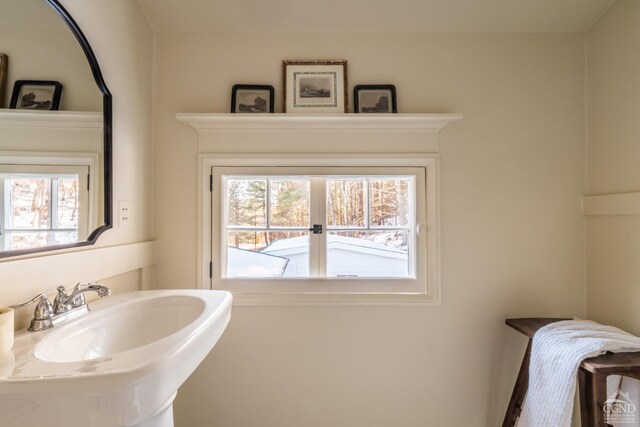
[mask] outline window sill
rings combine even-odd
[[[440,305],[440,296],[421,293],[406,293],[402,294],[382,293],[378,294],[368,293],[358,293],[356,294],[340,293],[236,293],[233,296],[233,305],[238,306],[262,306],[315,305],[434,305]]]

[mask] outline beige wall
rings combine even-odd
[[[138,3],[130,0],[64,0],[63,3],[81,26],[97,56],[106,82],[113,96],[113,179],[114,191],[113,200],[116,207],[119,199],[131,201],[130,213],[131,223],[125,228],[116,227],[100,238],[100,245],[114,245],[149,240],[153,233],[151,203],[153,192],[151,182],[151,123],[153,60],[153,33]]]
[[[0,261],[0,307],[32,297],[39,292],[52,292],[60,284],[70,285],[77,281],[98,280],[135,270],[147,264],[153,247],[142,245],[128,245],[132,243],[147,241],[152,237],[151,189],[151,113],[153,34],[137,2],[126,0],[63,0],[63,4],[69,10],[83,30],[93,48],[100,63],[106,82],[113,94],[113,113],[114,200],[131,200],[131,224],[125,228],[114,228],[101,236],[96,246],[64,255],[40,254],[27,261],[6,259]],[[140,286],[139,280],[132,280],[128,287],[118,281],[117,289],[134,289]],[[100,265],[104,268],[89,268]],[[118,259],[127,256],[128,260]]]
[[[178,426],[338,427],[343,426],[494,426],[502,418],[526,340],[503,325],[504,317],[585,315],[585,227],[579,199],[584,189],[585,100],[584,95],[585,34],[519,35],[514,34],[220,33],[198,34],[160,33],[156,35],[154,99],[155,210],[159,288],[192,287],[196,282],[197,235],[196,222],[196,132],[174,119],[177,112],[228,112],[233,83],[267,83],[276,86],[276,110],[281,109],[281,60],[296,58],[348,58],[350,84],[391,82],[397,85],[400,112],[452,112],[465,114],[463,121],[441,134],[442,234],[442,304],[438,306],[346,306],[235,307],[231,323],[218,345],[178,394],[175,410]]]
[[[617,0],[587,35],[587,105],[588,109],[587,168],[587,194],[610,194],[640,192],[640,52],[637,47],[640,40],[640,3],[636,0]],[[588,313],[590,318],[622,327],[636,334],[640,334],[640,229],[640,214],[624,216],[593,216],[588,219],[587,263],[588,267]]]
[[[62,83],[63,89],[59,110],[86,111],[102,111],[102,96],[95,82],[90,68],[82,50],[71,31],[67,28],[29,27],[0,24],[0,52],[9,55],[9,64],[5,100],[0,99],[0,108],[8,108],[15,80],[54,80]]]

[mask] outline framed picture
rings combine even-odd
[[[397,113],[397,104],[396,89],[394,85],[357,85],[354,89],[354,105],[355,113]]]
[[[55,81],[43,81],[17,80],[14,85],[10,108],[15,109],[48,110],[58,110],[60,102],[62,89],[62,83]]]
[[[8,71],[8,55],[0,53],[0,108],[4,108],[4,103],[6,88],[7,77]]]
[[[267,85],[253,85],[237,84],[232,87],[231,113],[274,113],[274,90],[273,86]]]
[[[310,61],[284,60],[283,65],[283,81],[284,85],[283,104],[285,113],[314,113],[318,112],[331,113],[344,113],[348,112],[347,73],[347,60],[316,60]]]

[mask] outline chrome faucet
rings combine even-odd
[[[45,294],[39,294],[30,300],[22,303],[11,306],[13,308],[19,308],[30,304],[38,300],[34,313],[34,316],[28,329],[30,331],[39,331],[48,329],[54,326],[52,321],[53,313],[53,308],[51,303]]]
[[[65,286],[59,286],[57,289],[58,293],[53,302],[53,311],[54,315],[58,315],[69,312],[80,307],[86,306],[86,301],[84,293],[91,291],[96,292],[100,297],[109,296],[111,293],[107,287],[94,283],[77,283],[70,294],[66,294]]]
[[[28,301],[12,306],[14,308],[24,307],[38,300],[34,313],[34,317],[28,330],[33,332],[45,330],[78,317],[89,312],[84,293],[91,291],[96,292],[100,297],[109,296],[111,293],[107,287],[94,283],[78,283],[73,289],[71,293],[67,294],[64,285],[57,288],[58,293],[54,300],[53,305],[49,300],[45,294],[40,294]]]

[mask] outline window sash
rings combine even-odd
[[[211,170],[213,186],[212,195],[211,251],[212,255],[212,282],[219,288],[228,289],[238,293],[272,292],[298,293],[312,292],[331,293],[368,293],[372,292],[411,293],[424,293],[426,284],[426,235],[417,232],[417,226],[426,224],[426,167],[419,166],[397,167],[342,167],[295,167],[240,167],[214,166]],[[309,238],[310,268],[310,278],[250,278],[224,277],[223,271],[226,266],[226,232],[239,231],[237,227],[226,227],[226,186],[223,181],[224,177],[228,179],[243,177],[267,178],[271,177],[296,179],[310,177],[310,224],[322,224],[324,231],[321,238]],[[366,177],[372,180],[415,176],[409,209],[411,220],[407,226],[389,227],[327,227],[327,179]],[[326,277],[327,264],[326,237],[328,232],[357,231],[409,231],[408,261],[410,278],[370,277]],[[302,231],[307,229],[271,228],[261,227],[248,230],[252,232],[265,231]]]
[[[79,165],[48,165],[40,164],[36,165],[20,164],[10,165],[0,165],[0,250],[11,250],[11,235],[18,233],[43,233],[77,231],[79,240],[84,240],[89,226],[89,176],[90,170],[89,166]],[[32,178],[36,179],[45,178],[50,180],[49,187],[50,194],[49,207],[49,222],[47,228],[21,228],[9,227],[8,222],[11,214],[10,209],[10,197],[7,180],[15,178]],[[79,181],[78,193],[80,210],[78,221],[78,228],[58,228],[58,179],[73,178],[77,177]]]
[[[406,231],[409,237],[407,252],[408,272],[407,277],[379,277],[388,280],[404,280],[408,278],[415,278],[415,257],[413,253],[415,246],[413,242],[415,238],[415,175],[391,174],[382,176],[378,175],[324,175],[320,176],[262,175],[239,175],[235,174],[230,176],[222,175],[224,192],[221,203],[224,211],[222,252],[225,259],[221,266],[223,279],[234,280],[244,279],[249,276],[227,276],[228,262],[226,258],[228,243],[226,236],[231,232],[240,232],[244,231],[256,233],[264,232],[293,231],[303,231],[310,232],[309,228],[297,227],[270,227],[271,217],[271,181],[310,181],[310,198],[309,215],[311,219],[310,224],[318,224],[322,225],[324,232],[318,235],[308,234],[309,242],[308,246],[309,278],[330,279],[336,276],[327,276],[328,263],[327,240],[328,232],[369,231]],[[371,227],[371,219],[370,214],[371,206],[369,181],[383,179],[411,179],[412,183],[408,201],[409,223],[406,227]],[[231,180],[265,181],[265,201],[266,227],[258,226],[243,226],[227,225],[228,219],[228,204],[227,183]],[[345,226],[329,226],[326,209],[328,196],[330,191],[328,181],[364,181],[368,184],[363,188],[364,219],[365,226],[361,227]],[[352,280],[377,279],[377,277],[363,276],[349,276]],[[282,277],[281,280],[295,280],[295,278],[288,278]],[[319,244],[313,244],[316,240],[320,240]],[[253,278],[258,281],[263,278]]]

